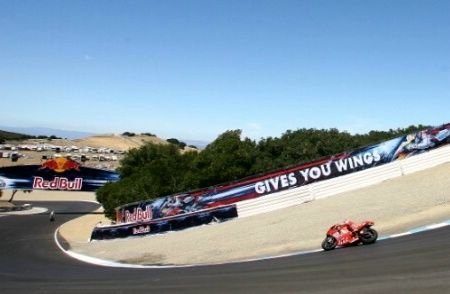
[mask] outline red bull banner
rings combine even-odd
[[[99,225],[94,228],[91,234],[91,240],[100,240],[130,237],[164,233],[170,231],[182,230],[188,228],[212,223],[216,221],[221,222],[229,220],[237,217],[237,209],[235,204],[191,212],[180,215],[171,216],[154,220],[149,220],[145,221],[141,220],[137,222],[126,223],[104,226]]]
[[[378,166],[420,154],[440,147],[450,143],[450,123],[441,126],[427,129],[377,144],[310,162],[252,177],[231,183],[196,191],[128,204],[116,209],[116,223],[130,223],[184,214],[199,210],[231,204],[239,201],[256,198],[273,193],[310,184]]]
[[[98,169],[86,167],[76,161],[61,157],[54,159],[46,160],[40,165],[24,165],[4,167],[0,167],[0,189],[31,190],[49,190],[72,191],[94,191],[108,182],[113,182],[119,180],[119,175],[113,171]]]

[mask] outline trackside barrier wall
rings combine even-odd
[[[408,160],[400,161],[403,164],[401,165],[403,174],[409,174],[425,169],[433,167],[446,162],[450,162],[450,146],[445,146],[432,151],[421,154],[407,159]]]
[[[316,199],[320,199],[341,193],[365,187],[398,177],[433,167],[445,163],[450,162],[450,146],[445,146],[440,148],[402,160],[395,161],[391,163],[331,179],[310,184],[296,188],[271,194],[265,196],[250,200],[241,201],[236,203],[239,217],[246,217],[296,205],[311,201]]]

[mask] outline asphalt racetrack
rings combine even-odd
[[[85,202],[37,202],[35,206],[46,207],[57,212],[56,221],[50,223],[48,213],[35,215],[19,216],[0,216],[0,231],[2,236],[0,246],[0,293],[165,293],[449,293],[450,285],[450,228],[446,227],[399,238],[385,240],[369,245],[260,261],[195,267],[144,269],[130,269],[102,267],[84,263],[70,258],[58,248],[54,240],[54,232],[61,224],[84,213],[95,210],[99,205]]]

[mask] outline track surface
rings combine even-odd
[[[38,202],[35,206],[44,206],[59,213],[55,222],[49,222],[48,214],[0,217],[0,231],[2,238],[0,245],[0,293],[7,293],[195,293],[377,293],[449,293],[450,283],[450,227],[443,228],[395,239],[386,240],[370,245],[262,261],[224,265],[163,269],[129,269],[107,268],[86,264],[70,258],[60,251],[54,242],[53,235],[58,226],[82,212],[94,211],[98,206],[92,203],[74,202]]]

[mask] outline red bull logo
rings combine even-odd
[[[136,228],[133,228],[132,231],[133,231],[132,234],[134,235],[141,234],[145,234],[150,232],[150,230],[151,230],[149,225],[145,225],[147,226],[140,226]]]
[[[73,170],[80,171],[80,165],[78,162],[68,159],[62,157],[54,159],[48,160],[43,163],[42,164],[40,169],[48,169],[53,170],[58,173],[62,173],[69,170]]]
[[[34,177],[33,184],[33,189],[52,190],[80,190],[82,189],[82,185],[83,179],[81,178],[76,178],[72,181],[64,177],[56,177],[52,180],[51,181],[47,180],[45,180],[41,177]]]
[[[144,210],[140,207],[134,208],[133,212],[125,211],[125,222],[128,223],[133,222],[137,222],[151,220],[153,216],[152,215],[152,209],[151,205],[147,205],[145,210]]]

